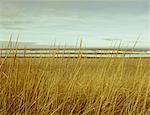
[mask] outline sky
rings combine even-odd
[[[117,42],[118,43],[122,40],[122,45],[126,47],[130,46],[132,47],[135,41],[138,39],[137,47],[150,47],[150,4],[149,0],[0,0],[0,41],[5,41],[9,40],[9,36],[13,33],[13,39],[17,38],[18,34],[20,34],[19,41],[22,42],[33,43],[39,45],[48,45],[54,43],[59,44],[57,45],[73,46],[77,44],[82,40],[85,47],[110,47]]]

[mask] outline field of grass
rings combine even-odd
[[[79,58],[75,59],[63,58],[24,58],[1,58],[0,61],[0,114],[8,115],[9,114],[23,114],[27,115],[31,114],[40,115],[94,115],[150,115],[150,58],[109,58],[89,59]]]

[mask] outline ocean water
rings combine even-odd
[[[65,51],[61,50],[59,51],[49,50],[49,51],[47,50],[43,51],[45,50],[40,51],[42,50],[37,51],[29,50],[24,51],[26,50],[11,51],[1,50],[0,53],[0,57],[10,56],[14,56],[15,53],[19,58],[19,56],[36,57],[54,57],[52,56],[57,57],[76,57],[80,56],[87,57],[150,57],[150,51],[142,52],[125,52],[121,54],[110,50],[111,51],[107,50],[96,51],[94,50],[84,50],[80,51],[76,50],[77,51],[73,50]]]

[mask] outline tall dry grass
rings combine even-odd
[[[55,115],[59,114],[66,115],[92,115],[90,114],[97,115],[139,115],[150,115],[150,58],[139,58],[135,59],[131,58],[107,58],[91,59],[81,58],[73,59],[59,58],[61,59],[53,58],[20,58],[15,57],[13,58],[1,58],[0,61],[0,113],[5,115],[10,114],[26,114],[24,115],[35,114],[39,115],[41,114],[48,115],[46,114]]]

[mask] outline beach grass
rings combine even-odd
[[[150,114],[150,58],[100,58],[96,59],[80,58],[22,58],[13,57],[15,58],[1,58],[0,61],[0,114],[22,114],[27,115],[32,114],[41,115],[39,114],[50,115],[92,115],[146,115]]]

